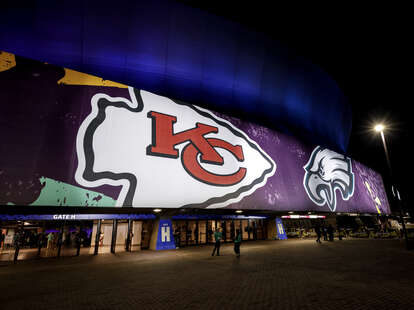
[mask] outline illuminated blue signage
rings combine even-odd
[[[163,250],[176,249],[173,234],[173,230],[172,223],[170,219],[161,219],[159,222],[158,232],[157,237],[156,250]]]
[[[19,220],[23,221],[30,220],[95,220],[102,219],[107,220],[120,219],[143,220],[147,220],[156,219],[155,215],[151,214],[42,214],[38,215],[34,214],[25,215],[21,214],[14,215],[0,214],[0,220]]]
[[[277,236],[279,240],[283,240],[287,239],[286,231],[285,231],[282,220],[281,218],[276,218],[276,220]]]

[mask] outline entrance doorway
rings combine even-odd
[[[224,219],[226,220],[209,219],[207,220],[173,220],[173,226],[174,238],[180,240],[175,244],[179,247],[194,245],[212,244],[215,242],[214,237],[214,233],[217,227],[222,230],[223,242],[233,242],[236,235],[236,231],[239,230],[242,235],[242,239],[246,241],[249,240],[264,240],[267,235],[263,219]]]
[[[1,237],[0,242],[0,261],[14,261],[45,257],[51,257],[72,256],[133,251],[149,248],[154,216],[150,214],[132,214],[127,215],[111,214],[47,214],[43,215],[15,215],[11,216],[5,215],[1,216],[0,220],[7,219],[0,222]]]

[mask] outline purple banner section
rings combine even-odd
[[[249,137],[257,142],[273,159],[277,164],[276,174],[269,178],[265,186],[257,190],[251,195],[245,198],[240,202],[227,207],[234,209],[262,209],[266,205],[268,209],[288,211],[332,211],[325,206],[319,206],[309,199],[304,186],[304,168],[308,161],[314,147],[307,146],[293,137],[278,133],[267,128],[224,115],[218,114],[222,118],[226,119],[246,133]],[[381,176],[373,170],[356,161],[351,160],[354,177],[354,188],[353,195],[347,200],[342,200],[338,192],[336,212],[389,214],[390,210],[388,201]]]
[[[180,102],[74,71],[2,53],[0,57],[0,137],[1,145],[0,168],[0,205],[102,206],[107,207],[215,208],[246,209],[282,211],[348,212],[357,213],[388,214],[390,210],[381,176],[369,168],[345,156],[319,146],[305,145],[297,139],[247,121],[202,109],[187,103]]]

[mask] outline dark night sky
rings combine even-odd
[[[381,120],[390,125],[390,129],[386,134],[391,161],[395,178],[406,206],[409,207],[408,195],[410,191],[409,177],[414,173],[414,169],[409,165],[411,157],[408,149],[412,141],[412,136],[409,130],[410,106],[412,95],[408,93],[408,79],[403,73],[408,70],[408,46],[410,41],[408,8],[384,6],[362,6],[310,7],[304,7],[297,2],[287,7],[271,1],[226,2],[220,1],[178,1],[232,20],[258,32],[264,33],[270,37],[281,42],[297,54],[322,67],[341,87],[353,109],[353,127],[348,150],[348,155],[381,173],[388,186],[389,180],[385,157],[380,137],[371,130],[373,123]]]

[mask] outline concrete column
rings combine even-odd
[[[101,226],[102,220],[99,219],[97,222],[96,227],[95,237],[94,252],[93,254],[96,255],[98,254],[99,247],[99,243],[101,231]],[[94,223],[93,232],[95,229],[95,225]]]
[[[111,253],[115,254],[116,243],[117,229],[117,221],[115,218],[113,221],[112,231],[111,246]]]
[[[157,218],[154,222],[154,223],[151,235],[149,248],[152,250],[156,250],[157,239],[158,235],[159,225],[160,220],[158,219]]]
[[[65,222],[61,224],[60,231],[59,231],[57,243],[58,247],[57,257],[59,258],[61,255],[62,244],[63,240],[63,236],[64,226]]]

